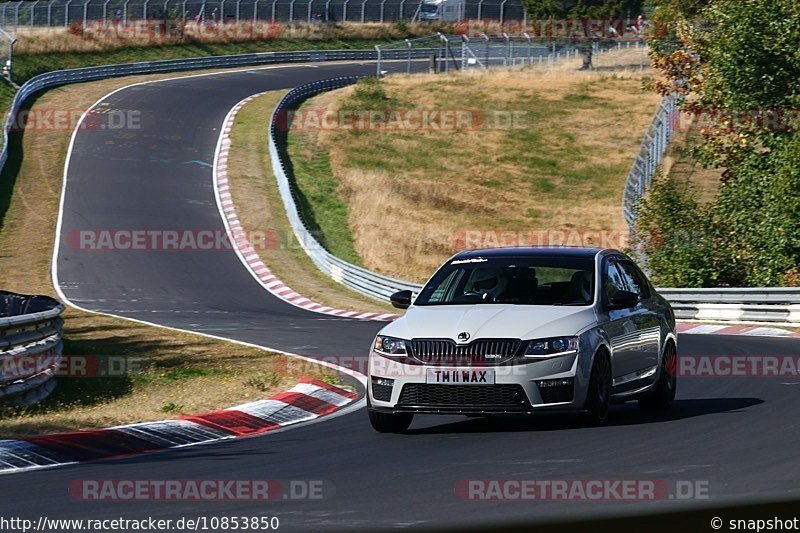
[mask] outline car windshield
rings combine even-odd
[[[583,257],[504,257],[500,258],[476,258],[452,260],[440,268],[422,290],[414,304],[422,306],[447,305],[492,304],[543,305],[570,305],[581,306],[593,304],[594,295],[594,259]]]

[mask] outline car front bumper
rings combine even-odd
[[[578,412],[583,410],[588,382],[588,367],[582,354],[574,354],[537,361],[526,361],[520,364],[469,366],[409,364],[371,352],[370,356],[369,375],[367,391],[370,410],[388,413],[479,414],[497,414],[508,413],[529,414],[551,412]],[[434,383],[429,373],[436,370],[454,372],[468,376],[473,372],[486,372],[492,374],[489,383]]]

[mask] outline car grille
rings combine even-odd
[[[528,405],[527,397],[520,385],[512,384],[490,385],[447,385],[425,384],[405,384],[401,392],[398,405],[413,406],[455,407],[478,406],[488,406],[517,408]]]
[[[520,339],[479,339],[468,344],[460,345],[449,339],[413,339],[410,344],[413,357],[424,364],[438,364],[497,365],[507,362],[519,352],[522,343]]]

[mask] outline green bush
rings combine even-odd
[[[666,75],[667,81],[655,84],[664,92],[676,90],[690,97],[687,110],[714,116],[756,116],[756,120],[729,122],[722,119],[703,128],[703,142],[696,151],[697,159],[707,166],[724,169],[720,190],[711,205],[699,207],[690,189],[667,178],[658,179],[642,206],[638,227],[643,248],[650,256],[650,267],[660,284],[694,286],[800,286],[800,132],[796,124],[800,93],[800,5],[794,0],[715,0],[699,13],[705,20],[697,24],[697,12],[686,9],[679,0],[657,0],[676,19],[671,27],[682,28],[682,48],[675,51],[653,48],[654,65]],[[767,119],[776,117],[794,117],[793,122],[777,128]]]

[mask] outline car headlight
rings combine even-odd
[[[557,338],[535,339],[529,341],[524,353],[524,356],[528,358],[549,358],[577,353],[579,344],[578,337],[555,337]]]
[[[405,356],[408,354],[405,340],[392,337],[378,335],[376,338],[373,347],[374,351],[382,355],[391,356]]]

